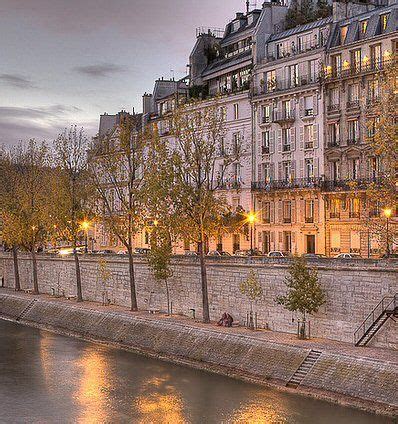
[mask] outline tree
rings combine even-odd
[[[165,228],[160,227],[156,225],[153,230],[150,237],[150,242],[151,250],[148,256],[148,262],[152,270],[154,276],[157,281],[164,282],[166,291],[167,301],[167,310],[169,315],[171,313],[170,292],[169,293],[168,279],[174,275],[171,267],[172,247],[172,243],[169,231]]]
[[[299,312],[302,314],[304,324],[306,319],[306,314],[312,314],[318,312],[319,309],[326,301],[325,293],[319,283],[317,271],[308,267],[305,259],[301,257],[295,257],[289,267],[288,271],[289,275],[284,279],[288,290],[287,294],[282,296],[277,297],[277,303],[283,306],[288,310],[294,312]],[[300,334],[305,335],[305,323],[300,332]]]
[[[20,289],[17,254],[17,250],[20,246],[31,254],[32,261],[33,293],[39,294],[37,259],[36,254],[38,249],[44,246],[50,230],[50,211],[48,199],[48,190],[51,173],[48,148],[45,143],[38,144],[33,138],[25,145],[21,144],[9,151],[5,177],[7,178],[3,192],[4,196],[2,213],[3,229],[3,238],[6,243],[13,247],[14,265],[16,281],[16,289]]]
[[[133,252],[135,235],[139,233],[145,224],[145,195],[144,179],[146,166],[145,153],[145,139],[139,134],[140,124],[140,116],[126,115],[122,121],[111,136],[96,139],[90,149],[90,177],[96,192],[96,196],[100,202],[100,210],[97,211],[104,227],[121,242],[128,252],[129,262],[129,271],[131,306],[132,311],[138,310],[134,269],[134,259]]]
[[[175,148],[173,152],[174,186],[173,203],[176,215],[179,219],[178,231],[181,238],[197,244],[200,261],[203,316],[203,322],[210,323],[206,262],[205,258],[206,242],[217,233],[218,219],[229,210],[224,198],[217,193],[218,189],[222,188],[228,166],[232,164],[240,165],[239,161],[241,150],[241,140],[235,139],[233,144],[221,160],[220,153],[224,153],[223,145],[226,132],[225,121],[225,110],[219,106],[218,102],[214,101],[211,105],[207,105],[195,102],[177,107],[172,118],[173,123],[172,132],[175,138]]]
[[[398,225],[393,221],[387,230],[389,219],[384,215],[383,210],[391,210],[393,219],[397,203],[398,154],[398,84],[397,80],[398,70],[398,63],[395,59],[390,63],[386,63],[382,71],[376,74],[374,99],[378,102],[373,106],[374,117],[367,122],[369,153],[369,158],[371,162],[369,168],[373,168],[373,173],[378,175],[368,185],[366,192],[367,208],[370,213],[364,224],[370,236],[378,241],[380,246],[387,246],[386,250],[388,255],[390,245],[398,241]]]
[[[253,312],[253,303],[262,297],[263,291],[260,283],[259,282],[258,277],[252,269],[249,274],[247,279],[241,282],[240,287],[240,292],[247,297],[250,303],[250,311],[249,328],[254,329]]]
[[[107,300],[107,296],[106,287],[112,276],[112,273],[109,268],[107,262],[104,258],[100,258],[98,262],[98,274],[103,287],[102,298],[102,304],[105,305],[108,303]]]
[[[88,140],[83,128],[79,129],[75,126],[71,126],[69,130],[65,129],[54,142],[56,173],[56,177],[53,192],[54,199],[53,202],[54,207],[53,212],[54,221],[61,238],[68,241],[72,244],[75,264],[77,295],[77,302],[83,301],[82,290],[81,273],[78,252],[78,245],[83,233],[82,222],[84,222],[90,214],[90,194],[91,190],[87,170],[87,160]]]

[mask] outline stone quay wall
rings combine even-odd
[[[275,343],[245,334],[229,333],[210,328],[199,328],[183,323],[154,318],[148,319],[123,312],[98,310],[84,304],[75,304],[44,299],[32,296],[0,293],[0,317],[67,335],[81,337],[90,340],[99,341],[125,348],[131,349],[139,353],[253,382],[281,387],[285,386],[310,352],[310,348]],[[369,359],[334,353],[324,350],[315,365],[308,373],[297,390],[301,393],[362,408],[394,417],[398,412],[398,366],[396,362]]]
[[[309,262],[309,265],[317,268],[320,282],[326,293],[327,302],[316,315],[310,318],[312,336],[347,342],[352,342],[354,332],[376,305],[381,301],[384,296],[398,293],[398,261],[350,260],[321,259]],[[246,279],[250,270],[254,270],[257,274],[263,290],[263,295],[254,307],[257,312],[259,327],[281,332],[296,333],[298,315],[289,312],[275,302],[276,297],[286,292],[284,281],[289,264],[289,260],[261,258],[208,259],[208,282],[211,319],[218,320],[223,312],[228,312],[243,325],[250,307],[249,301],[240,293],[239,284]],[[105,296],[113,304],[129,307],[130,300],[128,262],[126,258],[114,256],[103,257],[111,274],[109,281],[104,284],[99,273],[99,258],[94,256],[81,256],[82,285],[83,297],[87,300],[101,302]],[[201,302],[200,270],[197,258],[177,257],[173,259],[173,276],[169,281],[170,296],[173,303],[173,313],[189,316],[194,308],[197,317],[201,316],[202,309]],[[39,255],[38,261],[39,286],[41,293],[75,295],[75,267],[73,258],[61,258],[48,255]],[[144,257],[137,257],[135,263],[135,272],[139,309],[157,309],[163,311],[167,310],[166,292],[164,284],[155,280]],[[398,324],[390,319],[371,342],[371,346],[398,349]],[[14,287],[13,259],[7,254],[0,254],[0,279],[3,275],[5,287]],[[24,289],[32,287],[32,272],[30,255],[19,255],[21,284]]]

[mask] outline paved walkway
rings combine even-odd
[[[38,297],[44,300],[49,300],[62,303],[73,304],[82,308],[107,312],[111,312],[134,316],[150,320],[161,320],[170,321],[183,325],[223,333],[229,334],[233,333],[249,337],[253,337],[264,341],[310,349],[314,349],[324,351],[331,353],[336,353],[354,357],[398,364],[398,350],[369,347],[356,347],[352,344],[333,340],[318,338],[313,338],[310,340],[298,340],[295,334],[284,333],[264,330],[251,331],[243,327],[226,328],[217,326],[215,323],[207,324],[180,315],[167,316],[163,314],[151,314],[146,311],[132,312],[123,307],[113,305],[107,306],[103,306],[98,303],[86,301],[79,303],[73,300],[68,300],[64,298],[59,298],[43,294],[36,296],[22,292],[15,292],[13,289],[1,288],[0,293],[14,295],[27,298]]]

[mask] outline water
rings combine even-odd
[[[265,388],[139,356],[131,353],[49,333],[0,320],[0,423],[174,423],[325,423],[374,424],[391,422],[390,420],[324,402]]]

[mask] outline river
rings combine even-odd
[[[325,402],[241,382],[228,378],[151,359],[128,352],[51,333],[0,320],[0,423],[24,424],[29,423],[174,423],[288,423],[375,424],[392,422],[387,419]]]

